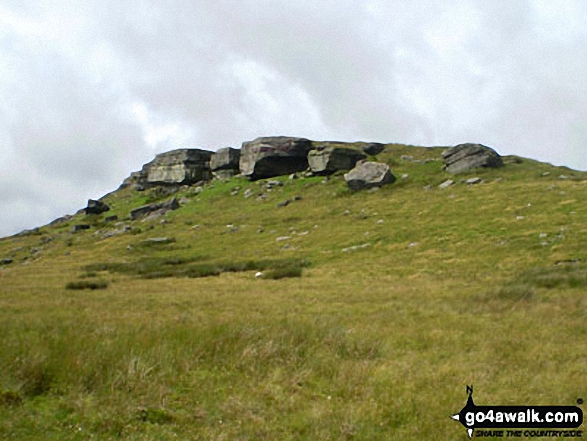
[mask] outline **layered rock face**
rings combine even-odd
[[[211,179],[210,162],[213,152],[199,149],[178,149],[158,155],[155,160],[145,166],[143,170],[146,168],[146,181],[150,184],[167,184],[188,185],[199,181]]]
[[[190,185],[197,182],[211,179],[210,160],[212,156],[212,152],[199,149],[177,149],[157,155],[154,160],[144,165],[140,171],[131,173],[133,174],[123,182],[122,187],[132,186],[136,189],[143,189],[147,187],[166,185]]]
[[[302,171],[308,168],[308,163],[307,154],[312,148],[312,144],[310,140],[303,138],[281,137],[261,137],[252,141],[243,143],[242,146],[240,160],[240,170],[242,174],[254,180],[284,175]]]
[[[228,179],[238,174],[239,173],[240,151],[241,150],[229,147],[218,149],[212,156],[210,162],[210,168],[214,177],[221,179]]]
[[[328,175],[340,170],[348,171],[354,167],[358,161],[365,159],[367,156],[363,152],[353,148],[337,147],[325,147],[327,148],[313,150],[308,153],[308,163],[313,173],[319,175]]]
[[[504,165],[500,155],[490,148],[480,144],[461,144],[446,150],[442,155],[445,162],[445,168],[449,173],[456,174],[465,172],[477,168],[498,168]]]

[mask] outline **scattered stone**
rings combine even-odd
[[[306,170],[308,166],[307,154],[312,149],[312,144],[310,140],[303,138],[281,137],[261,137],[251,141],[242,143],[240,162],[240,170],[243,175],[253,180],[278,176],[287,175]]]
[[[369,243],[365,243],[365,244],[348,247],[342,249],[342,252],[348,252],[369,247],[370,245]]]
[[[516,220],[524,220],[525,218],[525,216],[516,216]]]
[[[321,150],[311,150],[308,154],[308,162],[312,172],[316,175],[330,175],[340,170],[347,171],[355,167],[356,163],[367,158],[367,156],[364,152],[354,148],[346,147],[328,147]]]
[[[179,204],[182,205],[188,204],[190,202],[189,198],[185,197],[183,197],[179,199]]]
[[[149,238],[141,241],[141,243],[146,245],[151,244],[167,244],[173,242],[173,240],[167,237],[156,237],[152,238]]]
[[[298,179],[298,175],[295,173],[293,173],[289,175],[289,179],[292,180]]]
[[[276,241],[282,241],[291,239],[291,236],[283,236],[276,238]]]
[[[413,242],[409,244],[408,247],[408,248],[412,248],[417,246],[421,244],[418,242]]]
[[[68,221],[72,219],[73,216],[69,215],[65,215],[67,216],[60,217],[56,219],[49,223],[49,226],[52,226],[60,224]]]
[[[130,212],[130,216],[132,220],[135,220],[143,218],[155,212],[159,212],[160,214],[164,214],[169,211],[178,209],[180,207],[179,203],[176,198],[173,198],[164,202],[160,203],[149,204],[135,209]]]
[[[432,186],[431,185],[427,185],[423,187],[423,190],[428,191],[432,189]]]
[[[545,177],[550,175],[550,172],[545,172],[541,174],[543,175],[541,176]]]
[[[87,230],[90,229],[90,225],[84,224],[79,224],[71,227],[70,230],[71,233],[75,233],[83,230]]]
[[[258,279],[262,277],[263,275],[264,274],[260,271],[259,271],[255,273],[255,279]]]
[[[280,249],[285,250],[295,250],[298,249],[294,247],[290,244],[286,244]]]
[[[375,223],[379,224],[383,224],[384,222],[384,220],[382,219],[380,219]]]
[[[401,179],[406,179],[410,176],[407,174],[402,174],[401,177]]]
[[[119,228],[112,230],[107,231],[101,234],[101,237],[104,239],[111,237],[131,231],[131,227],[127,225],[124,225]]]
[[[438,188],[443,189],[445,189],[453,185],[454,185],[454,181],[449,179],[438,186]]]
[[[110,207],[102,201],[98,200],[89,199],[87,205],[87,206],[84,210],[85,214],[88,215],[97,215],[101,214],[110,210]]]
[[[369,188],[368,191],[370,193],[374,193],[379,191],[381,189],[378,187],[371,187],[373,188]]]
[[[303,200],[303,197],[299,195],[295,195],[293,198],[294,201],[299,201]]]
[[[301,232],[296,235],[300,236],[304,236],[309,234],[309,230],[307,230],[302,232]]]
[[[407,155],[402,155],[401,158],[402,161],[407,162],[413,162],[414,159],[413,156]]]
[[[284,207],[290,204],[290,200],[288,199],[286,200],[285,200],[277,204],[277,207]]]
[[[283,182],[278,180],[271,180],[266,182],[265,186],[267,189],[271,189],[275,187],[281,187],[283,186]]]
[[[342,214],[346,216],[346,215],[350,215],[352,213],[348,210],[345,210]]]
[[[569,177],[565,175],[561,175],[557,178],[560,180],[565,180],[569,179]]]
[[[17,237],[21,237],[40,234],[40,232],[39,228],[34,228],[32,229],[27,229],[23,230],[15,235]]]
[[[13,259],[7,258],[3,259],[1,259],[0,262],[1,265],[8,265],[12,263],[13,263]]]
[[[195,195],[199,195],[203,190],[203,187],[201,186],[196,186],[193,190],[193,192]]]
[[[540,233],[539,236],[539,238],[544,238],[548,237],[548,234],[546,233]]]
[[[253,191],[249,188],[247,188],[244,193],[244,197],[247,198],[251,197],[253,195]]]
[[[496,168],[504,165],[500,156],[491,148],[478,144],[461,144],[448,149],[442,153],[445,164],[444,168],[450,173],[455,174],[462,173],[477,168]]]
[[[106,223],[118,221],[118,217],[117,215],[113,215],[105,218],[104,220]]]
[[[357,191],[366,188],[373,188],[392,183],[396,180],[394,176],[391,172],[388,165],[386,164],[375,162],[361,162],[349,172],[344,175],[345,180],[350,189]]]
[[[478,184],[482,182],[482,179],[478,177],[472,177],[474,178],[467,179],[466,182],[469,185],[474,185]]]

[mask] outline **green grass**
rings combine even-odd
[[[466,439],[463,427],[448,418],[465,404],[465,385],[474,384],[476,404],[572,404],[587,395],[583,382],[587,344],[586,254],[587,232],[587,174],[524,159],[497,170],[481,170],[455,179],[441,170],[440,150],[392,144],[377,158],[390,164],[398,182],[373,193],[348,191],[342,178],[278,178],[285,184],[268,192],[263,183],[238,179],[208,184],[199,195],[184,189],[173,195],[190,202],[157,220],[130,222],[130,210],[167,195],[126,190],[105,197],[112,210],[89,221],[82,215],[25,237],[0,239],[0,257],[14,260],[0,271],[0,439],[77,440],[97,439],[148,440],[184,439],[209,440],[423,440]],[[66,290],[68,282],[87,285],[107,280],[107,289]],[[70,226],[87,222],[93,228],[71,235]],[[459,180],[479,175],[484,183],[470,187]],[[124,225],[132,229],[104,239],[102,234]],[[141,244],[153,237],[170,237],[169,243]],[[457,184],[443,191],[436,186],[451,177]],[[105,216],[118,215],[121,226],[103,222]],[[286,207],[275,206],[286,198],[293,201]],[[423,162],[402,161],[402,154]],[[255,196],[243,197],[248,188]]]

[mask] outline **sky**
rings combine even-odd
[[[158,153],[182,147],[216,149],[227,146],[240,147],[241,143],[259,136],[284,135],[323,140],[394,142],[429,146],[479,142],[505,155],[514,154],[587,171],[587,3],[581,0],[441,0],[272,0],[84,0],[0,0],[0,237],[38,226],[84,207],[88,198],[97,198],[117,188],[122,181]]]

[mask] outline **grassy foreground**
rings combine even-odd
[[[163,195],[122,190],[105,198],[113,211],[89,218],[81,214],[64,223],[41,228],[38,234],[0,239],[0,257],[14,260],[0,268],[0,439],[63,440],[164,440],[171,439],[218,440],[466,440],[465,429],[449,418],[466,404],[465,384],[474,384],[477,404],[574,405],[579,397],[587,400],[587,174],[526,160],[509,162],[504,169],[474,172],[484,183],[470,186],[460,182],[443,191],[436,186],[451,177],[441,170],[440,150],[392,145],[378,159],[389,163],[399,181],[376,192],[349,193],[341,177],[296,179],[278,178],[285,184],[268,192],[263,183],[235,180],[210,184],[199,195],[189,188],[175,195],[189,200],[178,210],[148,222],[126,220],[131,209]],[[103,239],[104,233],[119,228],[103,219],[116,213],[129,230]],[[70,226],[85,222],[92,224],[90,229],[72,234]],[[405,154],[434,161],[417,163],[400,159]],[[256,271],[277,275],[255,279]],[[283,208],[276,205],[286,199],[293,201]]]

